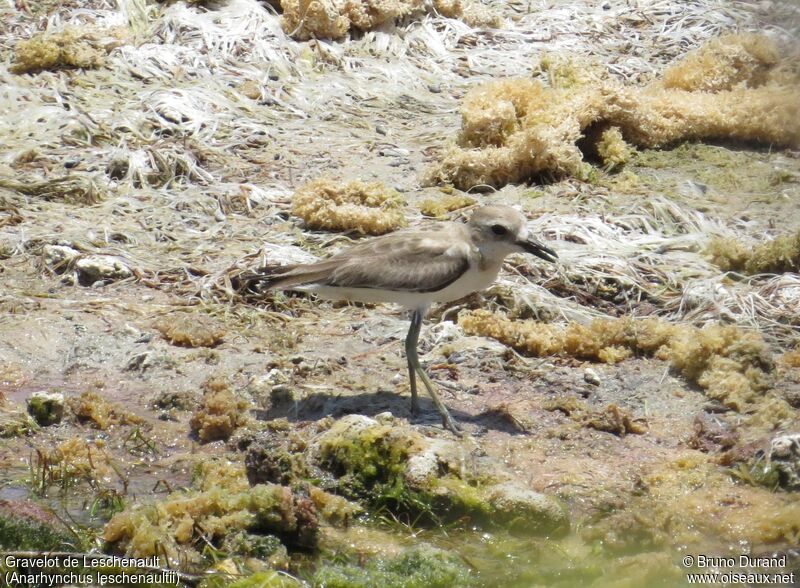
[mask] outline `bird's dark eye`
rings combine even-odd
[[[498,224],[496,224],[491,227],[492,232],[496,235],[503,235],[507,233],[507,228],[502,225]]]

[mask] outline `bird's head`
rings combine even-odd
[[[481,249],[488,250],[495,254],[505,255],[516,252],[530,253],[550,262],[555,262],[557,255],[554,251],[536,240],[530,232],[527,226],[527,220],[522,213],[511,207],[498,205],[490,205],[477,208],[468,222],[475,241]]]

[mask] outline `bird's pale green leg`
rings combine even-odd
[[[439,397],[432,382],[419,363],[417,344],[424,314],[418,310],[413,314],[410,328],[406,340],[406,351],[408,363],[412,397],[412,413],[416,414],[419,410],[416,386],[415,373],[419,375],[441,416],[444,427],[457,435],[461,434],[447,408]]]
[[[411,324],[405,342],[405,348],[408,365],[408,367],[411,395],[411,410],[413,415],[418,415],[420,411],[417,391],[416,378],[416,370],[412,358],[415,358],[418,366],[418,361],[416,348],[421,327],[422,322],[421,317],[421,313],[415,312],[412,318]],[[420,319],[416,320],[419,313]]]

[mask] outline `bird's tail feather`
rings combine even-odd
[[[325,262],[318,263],[277,266],[267,266],[251,271],[245,271],[237,276],[236,289],[241,292],[245,291],[258,292],[275,289],[291,289],[297,286],[301,286],[324,281],[331,273],[335,266]]]

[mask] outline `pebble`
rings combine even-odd
[[[594,369],[590,368],[586,368],[583,375],[584,381],[590,384],[597,386],[601,385],[601,378]]]

